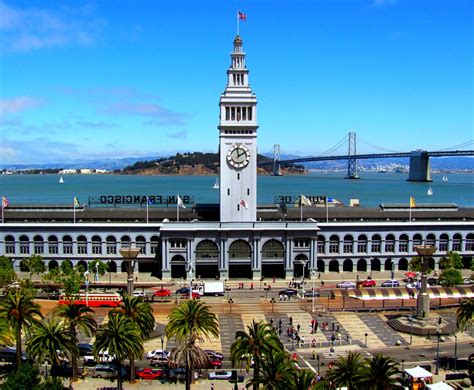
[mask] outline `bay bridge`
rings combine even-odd
[[[258,162],[258,166],[264,166],[273,165],[273,174],[278,176],[281,175],[281,166],[283,165],[307,162],[332,161],[339,160],[347,160],[347,179],[359,179],[357,161],[361,160],[387,158],[410,158],[409,173],[408,181],[418,181],[422,182],[431,181],[430,166],[430,157],[461,156],[474,156],[474,150],[458,150],[474,144],[473,140],[468,141],[440,151],[428,151],[419,149],[407,152],[403,152],[387,151],[383,153],[379,153],[357,154],[356,145],[356,132],[350,132],[342,140],[321,155],[317,156],[280,160],[280,145],[274,145],[273,152],[273,161]],[[333,152],[346,143],[348,144],[348,153],[343,155],[326,155]]]

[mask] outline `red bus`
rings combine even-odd
[[[77,305],[83,305],[91,307],[104,307],[102,306],[111,307],[115,307],[119,306],[122,302],[121,296],[117,293],[102,294],[98,293],[91,293],[87,294],[87,300],[86,298],[86,294],[80,293],[75,300],[68,299],[63,295],[60,296],[59,301],[59,305],[73,303]]]

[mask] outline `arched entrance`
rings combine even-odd
[[[87,262],[83,260],[81,260],[77,262],[76,267],[77,268],[82,268],[84,273],[87,269]]]
[[[325,271],[325,262],[322,260],[317,260],[317,271],[320,272],[324,273]]]
[[[385,271],[391,271],[392,269],[392,258],[391,260],[390,258],[385,260],[384,267]]]
[[[108,272],[111,272],[116,273],[117,271],[117,266],[116,262],[111,260],[107,262],[108,268]]]
[[[58,267],[59,266],[57,261],[55,260],[50,260],[48,264],[48,268],[50,271]]]
[[[176,255],[171,258],[170,264],[171,270],[171,278],[174,279],[186,279],[186,263],[184,257],[180,255]]]
[[[275,239],[272,239],[264,243],[262,247],[262,277],[273,278],[273,277],[280,278],[285,278],[285,253],[283,244],[279,241]]]
[[[351,259],[345,259],[343,263],[343,271],[346,272],[352,272],[353,270],[353,263]]]
[[[252,260],[252,251],[251,247],[247,241],[241,240],[237,240],[232,242],[229,248],[228,255],[229,253],[229,278],[245,278],[252,279],[253,274],[252,271],[251,258]]]
[[[196,249],[196,275],[198,278],[209,279],[220,279],[219,264],[218,262],[219,258],[219,252],[218,247],[216,243],[210,240],[203,240],[197,244]]]
[[[380,271],[381,269],[381,264],[379,259],[375,258],[371,260],[371,270],[374,271]]]
[[[329,272],[339,272],[339,264],[337,260],[331,260],[329,263]]]
[[[147,260],[149,261],[143,260],[139,262],[138,263],[138,272],[149,273],[151,273],[150,274],[154,272],[157,265],[157,262],[152,260]]]
[[[293,275],[295,278],[299,278],[303,277],[305,278],[309,278],[309,261],[307,256],[303,254],[298,254],[295,258],[293,265],[294,271]]]
[[[359,259],[357,263],[357,271],[366,272],[367,270],[367,261],[364,259]]]
[[[408,269],[408,262],[406,258],[401,258],[398,263],[398,269],[401,270],[407,271]]]
[[[428,268],[432,270],[436,269],[435,268],[435,262],[434,257],[433,259],[432,257],[428,259]]]

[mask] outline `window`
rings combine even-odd
[[[49,254],[58,254],[58,240],[56,236],[49,236],[48,239],[48,248]]]
[[[455,251],[461,251],[462,240],[462,236],[459,234],[455,234],[453,237],[452,246],[452,250]]]
[[[230,195],[230,188],[228,188],[227,191],[227,195]]]
[[[385,239],[385,252],[388,252],[393,253],[395,250],[395,238],[394,236],[390,234],[391,235],[387,235]]]
[[[248,120],[250,120],[251,122],[252,118],[252,107],[249,107],[248,110]]]
[[[247,188],[247,195],[250,195],[250,190],[251,189]]]
[[[373,252],[380,253],[381,251],[381,239],[380,235],[373,235],[372,238],[371,251]]]
[[[335,235],[334,235],[330,237],[329,246],[329,253],[338,253],[339,251],[339,237]]]
[[[439,239],[439,243],[438,248],[439,246],[439,251],[445,252],[448,251],[448,247],[449,239],[448,235],[444,234],[442,234]]]
[[[413,250],[415,250],[414,247],[418,245],[422,245],[422,236],[419,234],[415,234],[413,237]]]
[[[186,248],[186,240],[184,239],[173,239],[175,240],[170,240],[170,244],[171,248]]]
[[[156,236],[152,236],[151,239],[151,254],[156,255],[158,251],[159,244],[158,237]]]
[[[231,107],[231,120],[234,121],[235,119],[235,107]]]
[[[146,239],[142,236],[137,236],[135,240],[136,242],[136,247],[140,249],[140,253],[142,254],[146,254]]]
[[[302,248],[309,248],[310,244],[310,240],[308,239],[294,239],[294,245],[297,249],[298,247]]]
[[[346,235],[344,238],[343,249],[343,253],[352,253],[353,251],[353,237],[349,235]]]
[[[325,252],[325,240],[324,236],[318,236],[317,241],[317,250],[318,254],[324,254]]]
[[[263,245],[262,250],[262,258],[284,258],[284,247],[283,245],[280,241],[273,239],[269,241],[268,241]]]
[[[228,121],[230,118],[230,112],[229,107],[226,107],[225,110],[225,119]],[[226,133],[227,135],[227,130]]]
[[[98,236],[94,236],[92,239],[92,254],[98,255],[102,254],[102,242],[100,237]]]
[[[79,236],[77,240],[77,250],[78,254],[87,254],[87,241],[86,237],[82,236]]]
[[[218,252],[218,247],[216,243],[210,240],[205,240],[200,242],[199,242],[197,246],[196,247],[196,259],[218,259],[219,251]]]
[[[63,239],[63,253],[66,254],[72,254],[73,252],[73,245],[72,238],[69,236],[64,236]]]
[[[357,249],[359,253],[367,253],[368,243],[367,237],[364,235],[362,235],[358,237]]]
[[[468,251],[474,251],[474,234],[471,234],[471,233],[466,236],[465,246],[465,250]]]
[[[14,237],[12,236],[7,236],[5,239],[5,253],[8,254],[14,254],[15,252],[15,244]]]
[[[409,240],[407,235],[404,234],[400,236],[399,241],[399,251],[402,252],[408,252],[408,242]]]
[[[44,252],[44,242],[42,237],[40,236],[35,236],[34,239],[34,253],[37,254],[43,254]]]
[[[29,249],[29,240],[27,236],[21,236],[20,239],[20,254],[29,254],[30,250]]]
[[[115,254],[117,253],[117,249],[116,240],[114,236],[108,236],[106,239],[106,250],[107,254]]]
[[[240,180],[240,173],[237,173],[237,180]]]

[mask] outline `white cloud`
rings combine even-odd
[[[39,99],[32,97],[24,96],[22,97],[18,97],[10,99],[0,99],[0,118],[1,118],[9,114],[16,113],[23,111],[27,109],[36,107],[42,104]]]

